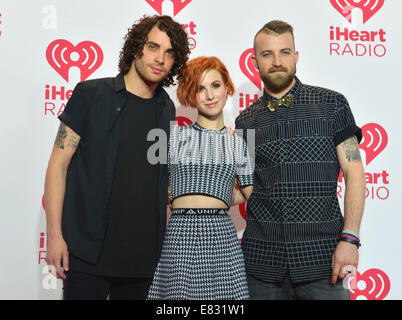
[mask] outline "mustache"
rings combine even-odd
[[[269,69],[268,72],[271,73],[279,71],[286,72],[288,72],[288,69],[284,67],[280,66],[282,67],[274,67]]]
[[[163,67],[159,65],[150,65],[152,64],[148,65],[153,68],[158,69],[164,71],[165,71],[164,67]]]

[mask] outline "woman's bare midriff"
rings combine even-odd
[[[185,195],[179,197],[174,200],[172,206],[174,209],[179,208],[211,208],[224,209],[228,209],[228,207],[225,202],[216,198],[210,196],[202,195]]]

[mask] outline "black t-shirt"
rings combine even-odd
[[[127,277],[152,277],[156,266],[158,239],[158,187],[159,169],[158,165],[151,165],[147,159],[147,151],[154,141],[147,141],[148,132],[157,126],[156,115],[156,98],[144,99],[128,92],[127,105],[123,108],[121,116],[117,158],[106,231],[103,247],[97,265],[92,265],[74,257],[70,257],[70,270],[106,276]]]

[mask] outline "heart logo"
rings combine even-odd
[[[365,1],[345,0],[330,0],[331,5],[342,15],[351,23],[352,17],[352,10],[356,8],[361,9],[363,14],[363,24],[367,22],[373,15],[381,9],[384,4],[384,0],[369,0]]]
[[[174,119],[177,121],[177,125],[180,126],[186,126],[192,124],[193,122],[189,119],[183,116],[179,116]]]
[[[175,16],[185,7],[193,0],[172,0],[174,8],[174,16]]]
[[[50,43],[46,51],[46,57],[49,64],[62,78],[68,82],[69,69],[74,66],[79,68],[81,72],[81,81],[83,81],[89,77],[93,72],[99,68],[103,61],[103,53],[101,48],[96,43],[89,41],[84,41],[75,46],[66,40],[59,39]]]
[[[388,137],[387,133],[383,127],[378,124],[374,123],[369,123],[362,126],[363,139],[359,146],[359,147],[365,151],[366,155],[366,166],[370,163],[384,150],[387,145],[388,141]]]
[[[184,7],[185,7],[193,0],[171,0],[173,4],[173,13],[175,17]],[[144,0],[160,15],[162,15],[162,8],[163,2],[166,0]]]
[[[239,62],[240,68],[244,75],[260,90],[262,89],[261,83],[261,79],[258,71],[254,66],[252,62],[252,58],[251,58],[254,54],[254,50],[255,49],[251,48],[243,52],[240,58]]]
[[[160,15],[162,15],[162,4],[164,0],[144,0]]]
[[[368,301],[369,300],[382,300],[388,295],[391,286],[390,281],[386,273],[379,269],[370,269],[361,274],[358,271],[355,279],[350,280],[354,281],[356,285],[354,285],[349,289],[351,294],[351,299],[354,300],[360,296],[366,297]]]

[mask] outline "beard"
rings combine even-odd
[[[149,65],[139,59],[137,59],[133,61],[136,72],[138,75],[144,82],[149,84],[154,83],[159,83],[167,76],[165,72],[163,70],[159,75],[153,74],[151,73],[149,69]],[[158,66],[157,67],[157,68],[162,69],[162,67]]]
[[[295,76],[296,72],[296,65],[289,71],[286,67],[270,68],[268,71],[260,72],[260,76],[263,82],[269,90],[275,93],[279,93],[288,87],[292,82]],[[282,74],[275,74],[276,71],[280,71],[285,72]]]

